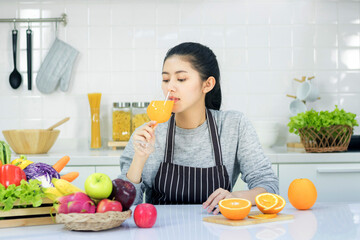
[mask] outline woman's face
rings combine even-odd
[[[196,107],[205,105],[205,93],[203,93],[203,83],[198,72],[192,68],[191,64],[183,57],[177,55],[173,55],[166,60],[163,66],[162,79],[162,89],[165,96],[170,91],[169,100],[174,100],[174,104],[173,111],[175,113],[183,112],[186,110]]]

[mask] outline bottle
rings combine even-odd
[[[130,139],[131,133],[131,103],[129,102],[114,102],[113,104],[112,119],[112,129],[113,127],[112,135],[112,139],[115,141],[127,141]]]
[[[89,93],[88,96],[89,103],[90,107],[91,119],[91,139],[90,148],[95,149],[101,148],[101,144],[100,123],[100,109],[101,93]]]
[[[147,108],[149,104],[149,102],[133,102],[132,105],[132,125],[131,132],[132,134],[135,130],[137,128],[145,123],[150,121],[150,120],[147,114]]]

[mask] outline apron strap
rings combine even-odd
[[[210,130],[210,136],[212,141],[214,154],[215,158],[216,165],[219,166],[223,164],[222,158],[222,154],[219,136],[218,135],[218,131],[217,126],[213,117],[210,111],[211,110],[206,109],[208,126],[209,126]]]
[[[209,128],[210,136],[212,142],[215,159],[215,162],[217,166],[221,166],[223,163],[222,158],[222,154],[219,136],[218,135],[218,131],[217,126],[213,117],[210,111],[211,110],[206,109],[206,115],[207,123]],[[164,162],[172,163],[173,156],[174,152],[175,130],[175,114],[173,113],[170,119],[167,135],[166,142],[165,153],[164,158]]]
[[[172,113],[169,124],[167,133],[166,144],[165,149],[164,162],[172,162],[173,156],[173,152],[175,133],[175,117],[174,119],[175,114],[173,113]]]

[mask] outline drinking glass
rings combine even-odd
[[[147,114],[152,121],[156,121],[156,124],[151,127],[155,127],[158,123],[163,123],[167,121],[168,121],[171,116],[172,110],[174,103],[175,102],[171,100],[171,101],[166,99],[165,101],[163,100],[155,100],[150,103],[147,108]],[[143,141],[134,141],[134,147],[148,154],[149,154],[154,151],[154,145],[150,143]]]

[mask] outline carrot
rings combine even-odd
[[[69,156],[65,156],[63,157],[55,163],[52,167],[59,173],[60,173],[65,166],[66,166],[70,159],[70,157]]]
[[[69,173],[68,173],[64,175],[61,176],[61,179],[67,180],[68,182],[72,182],[74,180],[79,176],[79,172],[71,172]]]

